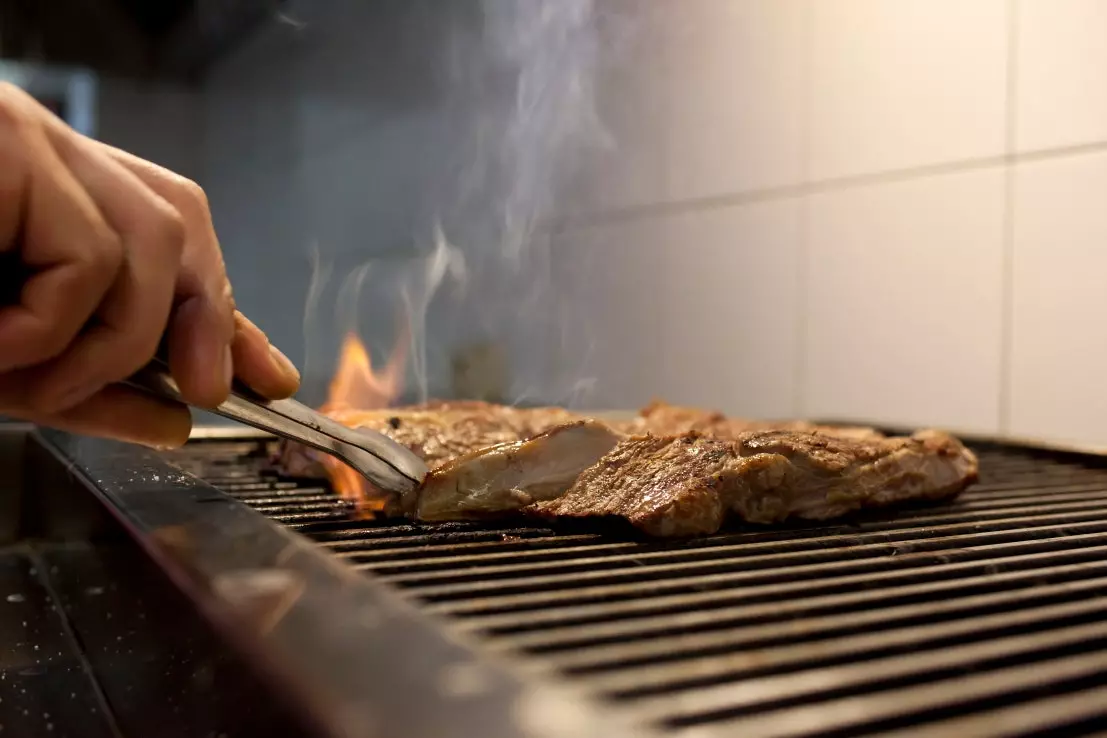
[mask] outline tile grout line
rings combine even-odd
[[[1018,59],[1020,4],[1019,0],[1007,0],[1007,59],[1005,129],[1005,161],[1003,173],[1003,191],[1001,264],[1000,349],[997,419],[998,429],[1002,435],[1010,432],[1012,390],[1013,321],[1014,259],[1015,182],[1017,159],[1016,139],[1018,127],[1017,105],[1018,85]]]
[[[636,222],[672,215],[712,211],[735,207],[884,184],[905,182],[963,173],[976,172],[1091,154],[1107,153],[1107,140],[1017,153],[1007,153],[922,166],[849,176],[765,189],[629,207],[611,211],[547,221],[542,228],[557,233],[564,233],[593,227]]]

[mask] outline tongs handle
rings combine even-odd
[[[351,429],[292,399],[267,400],[236,381],[227,400],[219,406],[208,410],[222,416],[312,447],[341,459],[361,473],[381,489],[392,492],[407,493],[420,484],[427,473],[426,464],[409,450],[383,434],[367,429]],[[125,382],[131,386],[169,399],[185,403],[165,361],[156,358]]]

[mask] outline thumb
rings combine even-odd
[[[232,345],[233,362],[236,376],[253,390],[270,399],[279,399],[291,396],[299,389],[300,375],[293,363],[271,343],[265,333],[240,312],[235,311],[235,333]]]

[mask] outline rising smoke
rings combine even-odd
[[[390,326],[380,315],[381,296],[387,293],[394,310],[402,310],[410,341],[409,388],[422,399],[444,388],[450,353],[461,342],[490,340],[509,343],[515,399],[560,400],[575,387],[550,387],[547,372],[551,344],[542,338],[560,330],[557,298],[550,279],[550,237],[545,226],[562,184],[587,148],[604,140],[594,101],[598,37],[594,0],[473,0],[473,14],[446,13],[453,23],[442,46],[426,50],[440,62],[441,100],[433,112],[443,125],[431,128],[447,131],[449,144],[423,191],[424,231],[413,236],[422,256],[383,264],[374,259],[343,272],[334,315],[342,331],[359,328],[363,336]],[[309,312],[319,316],[318,300],[333,288],[320,286],[328,271],[316,263]]]

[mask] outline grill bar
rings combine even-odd
[[[922,505],[863,516],[847,524],[811,524],[774,528],[747,527],[692,541],[639,541],[593,532],[511,522],[432,525],[354,519],[348,505],[317,480],[288,479],[269,468],[259,443],[218,443],[187,446],[181,464],[262,513],[304,534],[337,559],[400,592],[418,607],[540,681],[554,674],[639,723],[670,735],[840,736],[909,732],[913,735],[1002,735],[1046,731],[1089,735],[1107,723],[1107,461],[1096,458],[996,447],[979,448],[982,482],[952,505]]]
[[[492,554],[500,553],[509,556],[507,543],[515,539],[527,539],[526,551],[536,551],[539,546],[559,547],[573,543],[594,544],[593,551],[644,550],[640,544],[610,541],[599,535],[545,535],[553,532],[543,529],[524,528],[505,531],[478,530],[467,533],[452,533],[439,537],[423,528],[400,531],[406,535],[391,536],[377,528],[375,534],[360,528],[340,528],[319,534],[313,529],[304,529],[304,533],[323,539],[319,542],[351,560],[367,564],[374,571],[388,571],[387,561],[397,561],[395,568],[402,569],[414,559],[442,556],[448,563],[457,555],[463,555],[467,546],[485,546],[474,551],[474,560],[485,561],[487,543],[494,544]],[[975,522],[1001,524],[1038,520],[1058,511],[1073,511],[1048,518],[1053,520],[1076,519],[1082,515],[1092,519],[1101,519],[1107,500],[1106,495],[1103,500],[1062,500],[1055,504],[1022,505],[1016,508],[898,517],[891,521],[870,522],[848,527],[799,528],[788,532],[723,534],[709,538],[680,544],[652,543],[649,550],[719,546],[737,542],[752,542],[760,540],[795,541],[807,536],[855,535],[863,531],[898,531],[913,528],[937,529]],[[393,550],[405,545],[411,547],[403,551]],[[327,540],[344,534],[341,540]]]
[[[909,724],[928,715],[993,706],[1003,698],[1018,700],[1034,693],[1045,681],[1058,689],[1080,688],[1096,682],[1107,667],[1107,653],[1101,652],[1036,661],[1047,656],[1035,649],[1040,646],[1070,654],[1081,646],[1078,638],[1087,638],[1092,646],[1101,648],[1107,635],[1107,625],[1097,624],[1073,628],[1051,638],[1039,635],[999,640],[935,655],[931,661],[919,662],[902,658],[870,665],[868,684],[896,688],[893,700],[877,691],[866,694],[810,703],[789,709],[785,708],[746,718],[726,719],[723,712],[692,714],[681,710],[675,719],[666,711],[665,723],[677,728],[711,722],[710,727],[676,733],[689,736],[755,735],[764,738],[807,735],[817,731],[821,735],[856,735],[874,732],[884,727]],[[727,695],[742,703],[755,696],[780,701],[779,692],[769,692],[770,687],[797,687],[810,684],[813,692],[819,687],[814,680],[857,679],[850,684],[865,685],[855,668],[794,675],[779,682],[765,680],[745,685],[742,691],[727,689]],[[897,665],[915,664],[921,669],[934,669],[932,676],[942,680],[917,686],[902,685],[905,677]],[[980,669],[1003,664],[1020,657],[1029,663],[965,676],[955,675],[964,661],[975,662]]]
[[[673,651],[655,639],[761,625],[787,623],[781,637],[799,636],[805,629],[834,630],[837,622],[846,628],[866,622],[885,624],[942,612],[943,608],[959,609],[990,608],[1025,597],[1040,600],[1097,590],[1107,581],[1101,578],[1084,579],[1099,572],[1107,576],[1107,561],[1081,564],[957,580],[791,600],[783,602],[695,610],[670,615],[661,620],[647,619],[611,622],[587,626],[553,628],[502,635],[495,640],[496,647],[534,653],[571,653],[560,660],[562,668],[598,669],[605,663],[625,661],[636,655],[640,658],[652,652],[672,656]],[[997,594],[965,594],[1003,586],[1019,588],[1013,590],[997,589]],[[650,638],[647,644],[631,643]],[[691,645],[682,638],[682,645]]]
[[[1015,705],[953,718],[921,727],[888,731],[884,733],[886,738],[946,738],[950,736],[993,735],[1045,735],[1047,729],[1055,729],[1070,735],[1084,734],[1080,727],[1092,727],[1103,720],[1103,705],[1107,704],[1107,687],[1095,687],[1085,690],[1037,699],[1032,697]],[[1063,722],[1058,725],[1058,716],[1064,716]],[[1085,726],[1080,723],[1092,723]]]
[[[851,629],[845,619],[819,626],[832,632],[815,633],[796,626],[793,633],[770,626],[749,629],[745,632],[729,633],[712,641],[705,639],[674,639],[674,648],[687,649],[679,655],[688,658],[718,654],[718,658],[698,659],[694,673],[690,674],[687,664],[673,663],[666,653],[651,653],[653,660],[667,665],[665,669],[651,669],[648,680],[638,680],[631,689],[625,674],[619,679],[595,679],[590,684],[613,697],[665,700],[667,694],[683,694],[695,686],[697,700],[709,692],[702,688],[712,683],[724,685],[762,675],[792,673],[805,664],[841,663],[865,655],[867,664],[874,665],[874,655],[911,653],[911,659],[894,659],[897,668],[922,669],[916,657],[927,649],[942,649],[943,655],[951,645],[966,641],[977,642],[980,636],[1048,628],[1061,621],[1074,622],[1101,617],[1107,605],[1107,600],[1093,600],[1061,603],[1009,612],[982,614],[982,608],[961,608],[972,616],[968,619],[949,619],[927,625],[917,610],[909,613],[912,618],[907,627],[889,627],[876,633],[861,632],[854,635],[835,635],[832,630],[836,626],[845,633]],[[621,660],[620,666],[652,666],[643,653],[608,655]],[[861,630],[866,618],[853,614],[858,624],[853,630]],[[869,617],[869,625],[895,623]],[[733,658],[740,649],[742,658]],[[828,640],[811,640],[817,636]],[[673,681],[662,684],[665,677]]]
[[[785,581],[743,588],[734,592],[720,591],[704,591],[657,596],[647,595],[641,599],[610,603],[599,601],[526,612],[523,616],[509,609],[508,614],[496,610],[492,616],[462,623],[472,628],[494,630],[519,625],[524,619],[532,629],[561,624],[602,622],[637,616],[643,617],[737,603],[778,603],[789,595],[807,596],[852,593],[859,589],[885,588],[919,583],[956,582],[962,578],[983,577],[999,577],[1009,573],[1034,572],[1071,562],[1094,562],[1107,554],[1107,545],[1072,551],[1052,551],[981,561],[967,561],[956,563],[941,563],[900,571],[882,571],[807,581]]]
[[[1037,556],[1054,557],[1068,555],[1085,558],[1107,552],[1107,533],[1094,533],[1046,540],[1019,541],[897,554],[893,547],[883,547],[871,557],[817,562],[797,561],[793,565],[751,571],[744,569],[719,573],[698,573],[695,567],[666,566],[662,572],[641,572],[676,574],[667,580],[649,579],[652,593],[691,594],[708,590],[771,584],[783,586],[819,586],[833,581],[836,575],[862,574],[860,581],[874,582],[904,573],[896,570],[921,569],[929,565],[951,573],[960,563],[969,566],[989,565],[996,571],[1005,566],[1018,565]],[[568,602],[586,604],[616,600],[638,600],[641,596],[643,575],[635,581],[579,586],[576,580],[560,577],[534,578],[533,590],[549,584],[556,588],[525,591],[526,582],[504,587],[474,585],[465,587],[449,585],[421,590],[418,594],[433,605],[428,608],[435,612],[454,614],[495,613],[509,611],[535,610]],[[788,555],[781,555],[743,563],[774,563]],[[581,577],[586,583],[597,579]]]
[[[366,561],[360,551],[335,554],[396,583],[409,584],[434,580],[436,575],[462,567],[498,573],[532,570],[568,571],[575,568],[629,566],[649,561],[704,560],[726,556],[729,551],[753,549],[762,544],[726,544],[720,541],[715,545],[677,547],[646,551],[638,544],[603,544],[511,550],[507,552],[462,553],[451,556],[428,556],[409,561],[388,559]],[[1076,525],[1087,524],[1093,531],[1102,524],[1103,510],[1093,510],[1047,515],[1004,518],[990,521],[982,535],[1010,531],[1016,534],[1024,530],[1046,531],[1052,528],[1062,532],[1073,530]],[[906,541],[928,538],[933,534],[955,535],[963,531],[980,531],[985,527],[976,521],[923,528],[897,528],[877,533],[851,535],[849,539],[859,543]],[[843,546],[843,534],[777,541],[766,548],[794,551]],[[518,562],[505,565],[501,562]]]
[[[598,549],[606,556],[586,556],[550,561],[524,561],[519,563],[478,566],[465,571],[441,570],[449,561],[438,560],[434,569],[424,559],[415,573],[403,565],[371,567],[376,574],[393,583],[416,588],[425,596],[432,597],[449,584],[482,583],[494,590],[493,582],[510,582],[522,579],[542,585],[557,581],[563,575],[577,581],[607,577],[617,571],[628,570],[636,575],[652,575],[698,568],[723,562],[758,569],[758,564],[791,560],[807,563],[825,559],[905,554],[919,550],[949,548],[958,542],[1017,541],[1027,536],[1038,539],[1107,531],[1107,522],[1102,519],[1106,508],[1086,514],[1092,520],[1081,520],[1079,515],[1057,515],[1019,518],[990,526],[992,530],[980,531],[980,524],[965,523],[935,528],[898,530],[876,534],[851,536],[820,536],[796,542],[748,543],[689,549],[643,551],[639,548],[623,553],[607,549]],[[472,557],[455,557],[457,565]],[[773,553],[757,556],[762,549]],[[402,570],[401,574],[390,574],[393,569]],[[546,572],[556,572],[538,580]]]
[[[417,585],[411,588],[427,601],[447,601],[474,596],[495,597],[526,593],[512,602],[527,602],[529,588],[560,592],[581,589],[589,596],[619,596],[627,594],[627,587],[648,580],[655,587],[693,588],[737,580],[754,582],[781,576],[801,577],[892,566],[914,566],[927,561],[949,561],[997,552],[1033,552],[1060,543],[1049,539],[1064,539],[1064,545],[1107,545],[1106,524],[1097,521],[1069,526],[1046,526],[1022,530],[1033,538],[1025,540],[1008,531],[887,542],[867,543],[847,539],[834,548],[745,556],[740,555],[677,563],[642,563],[629,569],[543,574],[535,572],[530,567],[522,569],[507,567],[512,575],[497,579],[494,573],[482,580],[478,575],[466,573],[452,576],[457,583]],[[1095,532],[1070,535],[1070,528],[1075,530],[1091,529]]]

